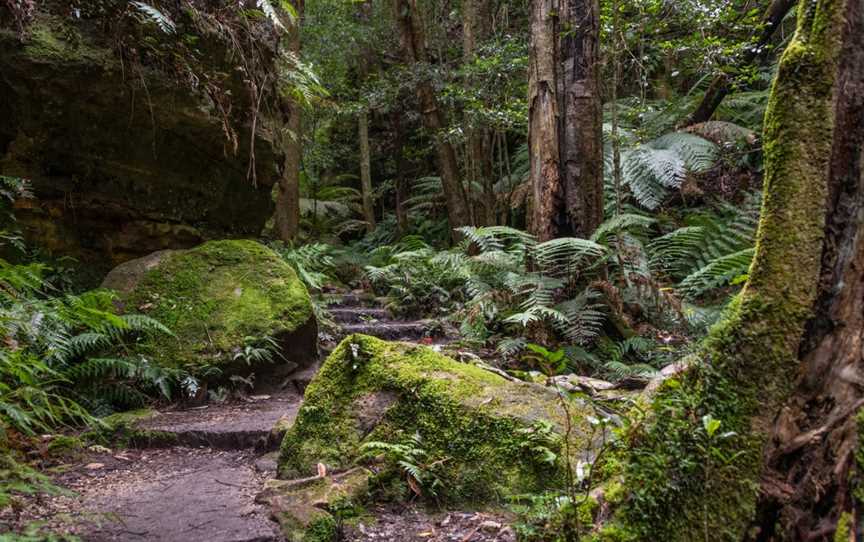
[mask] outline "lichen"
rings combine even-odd
[[[563,481],[561,440],[548,443],[551,452],[559,454],[557,462],[550,466],[531,444],[532,428],[541,420],[549,420],[559,433],[563,432],[565,418],[554,392],[541,386],[511,381],[475,366],[457,362],[426,347],[399,343],[389,343],[364,335],[354,335],[345,339],[330,356],[306,391],[306,398],[295,423],[283,440],[280,456],[280,473],[283,477],[304,476],[314,472],[317,463],[324,463],[333,468],[346,468],[360,460],[362,443],[371,441],[396,443],[415,433],[419,434],[428,457],[444,466],[444,498],[457,501],[494,499],[513,494],[560,487]],[[588,445],[580,411],[572,419],[574,440],[572,448],[574,456],[583,453]],[[367,406],[378,402],[378,409]]]
[[[145,312],[171,329],[175,337],[142,344],[141,351],[163,365],[178,367],[223,366],[234,362],[232,354],[249,342],[294,332],[313,318],[309,294],[290,266],[269,249],[254,241],[240,240],[211,241],[193,249],[171,254],[146,274],[126,300],[127,304]]]

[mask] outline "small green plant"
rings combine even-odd
[[[233,361],[241,361],[250,366],[261,364],[267,364],[275,362],[277,357],[281,357],[279,343],[272,337],[267,337],[259,338],[246,336],[244,339],[244,345],[236,350],[232,357]]]
[[[559,453],[562,443],[562,438],[560,434],[555,431],[553,425],[549,422],[545,420],[539,420],[530,426],[518,430],[518,433],[522,435],[524,439],[520,445],[523,449],[536,456],[543,462],[550,465],[555,465],[559,459]]]
[[[419,433],[415,433],[401,442],[393,443],[374,441],[367,442],[361,448],[364,459],[382,459],[385,463],[400,470],[407,485],[413,495],[419,498],[427,498],[436,499],[443,486],[440,468],[448,459],[432,459],[423,446],[422,438]]]

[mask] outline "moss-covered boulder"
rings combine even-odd
[[[425,346],[387,342],[367,336],[357,335],[347,337],[329,357],[306,391],[305,402],[280,448],[279,473],[282,478],[296,478],[315,474],[318,462],[333,471],[364,463],[377,450],[385,450],[379,443],[404,445],[415,451],[422,468],[437,480],[434,490],[437,499],[489,501],[512,495],[560,487],[565,477],[563,435],[567,426],[565,413],[554,390],[540,385],[511,380],[478,367],[450,359]],[[576,461],[590,446],[584,408],[571,404],[571,459]],[[393,481],[411,482],[397,468],[379,470],[378,482]]]
[[[270,372],[270,368],[285,371],[307,366],[317,357],[317,326],[308,292],[289,265],[270,249],[254,241],[244,240],[210,241],[188,251],[164,251],[119,265],[105,279],[103,287],[118,291],[123,310],[141,312],[158,320],[172,330],[174,337],[140,345],[142,352],[164,366],[194,368],[218,367],[221,375]],[[268,362],[264,350],[272,351],[272,361]]]

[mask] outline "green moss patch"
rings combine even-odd
[[[554,391],[538,385],[512,381],[472,365],[457,362],[426,347],[402,343],[390,343],[360,334],[347,337],[332,353],[306,391],[306,399],[296,421],[283,440],[280,456],[280,476],[299,477],[314,473],[319,462],[333,469],[348,468],[364,461],[363,444],[371,442],[398,444],[418,434],[427,467],[432,464],[441,483],[436,496],[446,500],[492,500],[512,495],[560,487],[565,479],[562,439],[566,419]],[[577,457],[588,447],[583,412],[574,412],[572,454]],[[382,473],[378,479],[400,479],[401,472]]]
[[[127,310],[139,310],[158,320],[172,330],[176,337],[140,345],[143,352],[164,366],[191,368],[214,366],[223,370],[235,368],[239,371],[254,362],[242,353],[245,346],[262,347],[268,337],[277,341],[286,360],[302,365],[311,360],[316,352],[317,333],[309,294],[290,266],[269,249],[254,241],[242,240],[211,241],[188,251],[167,252],[143,266],[130,261],[111,273],[123,281],[121,289],[129,289],[124,298]],[[124,273],[124,266],[134,271]],[[109,275],[106,286],[112,286]]]

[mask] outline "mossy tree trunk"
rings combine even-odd
[[[862,465],[856,465],[855,452],[859,447],[859,419],[856,414],[864,402],[864,205],[864,43],[864,1],[851,0],[847,2],[833,112],[835,125],[828,181],[826,224],[818,293],[813,319],[809,323],[799,351],[801,363],[795,391],[776,418],[770,443],[765,453],[766,471],[762,479],[759,506],[760,539],[818,540],[834,532],[842,516],[860,518],[861,504],[853,495]],[[838,540],[857,540],[864,532],[842,533]]]
[[[302,159],[302,146],[301,135],[302,127],[301,106],[297,101],[289,97],[284,97],[280,108],[283,121],[283,132],[282,136],[284,157],[281,176],[278,184],[274,219],[276,232],[280,240],[287,243],[294,242],[299,232],[300,210],[300,171]],[[288,51],[295,55],[299,55],[301,48],[300,27],[303,15],[305,0],[291,0],[297,14],[297,19],[288,30],[289,34],[285,41]]]
[[[451,229],[472,225],[472,214],[462,180],[455,150],[450,142],[445,139],[443,132],[446,128],[445,115],[441,109],[431,81],[427,72],[429,60],[422,21],[415,0],[392,0],[392,10],[399,34],[400,48],[404,62],[410,67],[419,70],[419,77],[415,87],[421,115],[425,127],[434,139],[439,173],[446,203],[448,219]],[[453,237],[458,238],[457,234],[453,232]]]
[[[809,374],[830,387],[838,385],[825,380],[851,357],[860,364],[861,313],[860,170],[849,174],[849,160],[842,160],[844,182],[837,180],[838,151],[831,152],[835,140],[844,148],[855,148],[860,165],[860,140],[850,146],[841,143],[858,128],[843,119],[847,61],[839,62],[841,51],[860,49],[860,33],[849,32],[861,9],[861,0],[820,0],[800,4],[796,34],[782,57],[765,118],[765,187],[755,257],[745,287],[701,346],[691,370],[674,385],[664,386],[652,400],[650,416],[630,438],[629,448],[621,453],[623,481],[629,497],[601,532],[610,540],[613,533],[631,540],[800,540],[796,531],[774,531],[773,516],[756,503],[772,492],[773,451],[790,400],[795,403]],[[799,347],[813,332],[814,307],[818,316],[834,313],[834,323],[846,318],[858,328],[848,333],[854,339],[835,344],[819,358],[828,365],[809,373],[806,348],[804,363],[799,362]],[[709,435],[703,418],[719,420],[721,430]],[[851,414],[858,405],[857,400],[844,400],[840,412]],[[825,518],[836,514],[813,508],[811,512]],[[851,193],[854,211],[840,212],[840,207],[848,205]],[[854,280],[838,292],[839,278]],[[835,240],[844,256],[833,257]],[[853,315],[836,312],[837,303]],[[846,296],[857,296],[855,303],[843,301]]]

